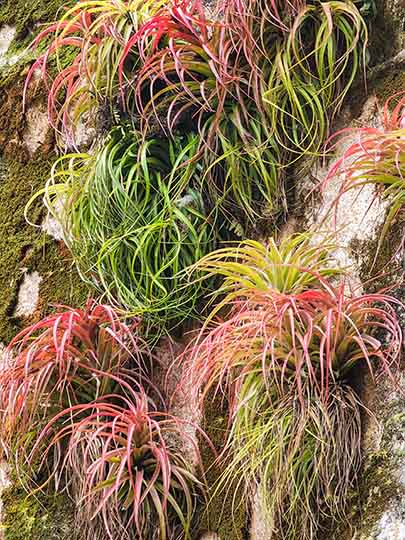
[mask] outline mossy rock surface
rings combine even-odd
[[[249,536],[249,517],[246,497],[243,491],[230,483],[225,484],[224,489],[216,491],[217,483],[224,471],[227,462],[216,460],[206,442],[201,437],[200,442],[201,455],[206,474],[206,479],[211,496],[207,508],[199,515],[199,533],[216,532],[221,540],[247,540]],[[228,425],[228,415],[227,404],[218,396],[209,395],[205,401],[204,412],[203,428],[220,455],[224,447]]]
[[[56,540],[71,539],[74,526],[74,506],[66,496],[60,495],[56,497],[50,497],[45,494],[29,495],[20,487],[15,485],[2,494],[3,503],[6,511],[3,520],[2,527],[4,534],[4,540]]]
[[[7,343],[29,321],[16,318],[14,314],[20,284],[26,272],[37,271],[43,279],[40,288],[40,304],[32,318],[39,319],[48,313],[54,304],[61,304],[79,306],[83,304],[88,294],[87,289],[82,283],[74,267],[69,254],[62,244],[57,242],[26,222],[24,214],[25,205],[33,194],[42,187],[49,174],[51,161],[39,153],[35,158],[26,163],[16,160],[3,163],[0,178],[0,221],[2,225],[0,232],[0,342]],[[44,214],[40,200],[30,213],[30,218],[40,224]]]
[[[22,97],[25,78],[33,53],[23,55],[17,64],[0,68],[0,307],[0,343],[6,344],[26,325],[41,318],[52,310],[54,304],[81,306],[88,296],[88,289],[82,283],[74,267],[72,259],[63,244],[44,234],[40,227],[36,228],[28,224],[24,215],[25,206],[34,193],[43,187],[49,176],[54,159],[54,139],[50,130],[44,134],[43,141],[33,156],[25,146],[27,119],[22,107]],[[42,493],[29,497],[12,474],[12,486],[3,493],[2,529],[5,540],[66,540],[72,538],[74,514],[72,503],[65,495],[54,496]],[[61,0],[0,0],[0,26],[7,24],[16,28],[16,34],[10,48],[11,53],[23,51],[42,24],[56,19],[58,10],[69,4]],[[42,278],[39,304],[30,318],[17,318],[15,314],[19,288],[25,274],[37,271]],[[45,88],[40,80],[31,86],[29,93],[29,105],[46,107]],[[30,210],[30,219],[40,226],[46,213],[39,198]]]
[[[6,24],[16,27],[16,35],[12,46],[20,48],[23,45],[28,45],[30,41],[32,33],[37,29],[39,25],[49,23],[57,19],[59,14],[67,7],[72,4],[71,0],[66,1],[60,0],[2,0],[0,3],[0,26]]]

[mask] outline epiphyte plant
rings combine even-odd
[[[1,404],[1,428],[3,446],[9,455],[16,441],[23,441],[26,434],[34,430],[56,412],[71,405],[95,400],[100,394],[112,392],[120,380],[125,385],[135,377],[140,382],[148,379],[151,365],[151,357],[149,349],[139,334],[139,320],[134,319],[129,326],[125,324],[115,310],[108,306],[89,301],[84,309],[62,308],[55,313],[23,330],[9,344],[10,363],[0,372]]]
[[[343,196],[351,190],[355,189],[359,190],[365,186],[375,186],[375,196],[389,202],[389,207],[380,236],[377,255],[390,228],[399,216],[400,220],[405,203],[405,99],[403,92],[388,98],[384,106],[384,112],[381,119],[381,127],[369,127],[341,130],[332,137],[329,142],[328,150],[333,151],[337,144],[343,140],[348,139],[350,144],[341,157],[337,159],[330,169],[326,178],[322,184],[324,190],[332,179],[340,174],[341,180],[338,195],[334,201],[334,206],[336,211]],[[338,138],[339,142],[331,142]]]
[[[44,194],[46,203],[51,212],[63,224],[67,244],[71,249],[83,277],[111,301],[133,315],[143,315],[146,322],[157,319],[163,329],[166,321],[181,320],[190,315],[204,290],[200,283],[188,283],[184,269],[193,264],[202,256],[211,251],[216,246],[215,212],[207,209],[200,189],[201,165],[194,159],[198,144],[197,136],[179,136],[171,140],[154,138],[145,141],[140,134],[124,128],[115,128],[104,146],[98,153],[66,155],[56,162],[50,179],[45,189],[35,196]]]
[[[271,63],[268,78],[268,88],[265,92],[263,98],[268,107],[271,123],[275,128],[275,136],[278,144],[297,157],[319,151],[328,134],[330,122],[339,110],[343,101],[357,74],[365,64],[365,49],[367,42],[367,27],[358,9],[350,2],[331,1],[308,4],[300,10],[289,32],[285,42],[279,42],[276,47],[274,59]]]
[[[382,372],[391,377],[400,357],[402,333],[395,311],[398,301],[385,294],[358,294],[346,291],[344,275],[339,284],[333,283],[340,274],[330,266],[329,245],[311,247],[309,235],[283,238],[279,246],[272,240],[266,247],[251,240],[213,253],[201,260],[200,267],[211,276],[216,274],[225,277],[217,295],[224,295],[213,311],[190,353],[190,369],[187,373],[203,396],[210,390],[225,394],[230,408],[228,441],[225,453],[230,462],[216,489],[224,489],[229,478],[233,478],[237,485],[247,486],[247,497],[252,495],[251,487],[257,484],[271,530],[285,538],[315,538],[325,518],[344,518],[347,496],[356,480],[361,462],[360,440],[362,403],[353,386],[353,375],[363,366],[373,377]]]
[[[90,1],[84,0],[78,2],[64,13],[60,20],[49,25],[36,36],[31,46],[35,50],[50,37],[51,43],[32,65],[27,77],[24,93],[24,104],[27,99],[27,91],[36,70],[40,70],[48,88],[48,118],[59,137],[60,146],[75,146],[79,124],[95,116],[106,99],[111,113],[119,102],[118,110],[127,108],[127,93],[133,86],[143,66],[159,49],[172,48],[174,43],[187,39],[193,43],[197,39],[206,45],[206,23],[200,3],[188,0],[169,2],[162,0],[100,0]],[[72,47],[75,52],[73,59],[67,66],[64,61],[64,54],[71,54]],[[56,75],[52,67],[52,59],[56,61]],[[198,16],[201,23],[196,24]]]
[[[50,454],[61,447],[66,449],[58,460],[54,461],[50,476],[73,478],[68,488],[78,505],[78,522],[87,539],[101,536],[109,539],[154,538],[165,540],[179,537],[190,540],[191,524],[198,493],[202,493],[203,486],[195,476],[179,441],[185,441],[184,422],[166,413],[159,412],[141,388],[124,396],[108,394],[91,403],[79,404],[61,412],[53,418],[39,435],[29,458],[34,461],[40,453],[42,462],[49,463]],[[43,450],[44,439],[48,446]],[[53,437],[49,438],[49,431],[53,432]]]
[[[203,484],[196,477],[182,445],[186,438],[189,445],[195,444],[191,436],[189,442],[183,428],[186,422],[167,413],[163,396],[151,380],[154,359],[147,345],[139,336],[140,320],[134,319],[126,325],[112,307],[89,301],[84,309],[60,307],[58,311],[24,330],[10,343],[9,350],[13,357],[0,373],[2,445],[9,459],[13,458],[18,476],[30,494],[52,487],[53,492],[67,492],[76,504],[76,528],[88,538],[133,538],[134,530],[139,537],[169,539],[174,534],[190,539],[193,511],[199,495],[203,494]],[[198,450],[195,446],[193,455],[199,466]]]

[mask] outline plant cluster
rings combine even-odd
[[[132,529],[141,538],[154,538],[158,530],[161,539],[171,538],[175,530],[185,538],[190,538],[190,525],[196,499],[196,490],[202,486],[193,475],[183,454],[174,440],[183,430],[182,422],[167,413],[163,398],[151,382],[153,357],[139,334],[140,320],[134,320],[130,326],[124,324],[113,309],[90,301],[84,309],[64,309],[21,332],[10,344],[9,352],[14,356],[0,374],[1,423],[2,443],[8,459],[15,455],[17,469],[28,462],[31,480],[40,489],[52,483],[58,491],[68,491],[77,505],[78,529],[89,538],[133,538]]]
[[[344,275],[333,267],[330,240],[313,247],[311,234],[300,234],[264,245],[253,240],[212,252],[193,266],[207,275],[201,279],[224,278],[214,297],[218,300],[203,329],[187,350],[186,386],[196,399],[221,393],[229,405],[229,427],[223,455],[226,470],[213,489],[222,493],[230,485],[246,491],[246,499],[233,502],[241,505],[259,494],[272,532],[283,538],[315,539],[325,520],[344,518],[349,492],[356,485],[361,463],[361,400],[352,381],[361,367],[375,377],[381,372],[392,378],[401,354],[402,332],[394,309],[400,302],[385,294],[357,294],[346,287]],[[78,525],[88,538],[190,538],[196,492],[202,486],[182,451],[181,439],[196,447],[183,422],[167,412],[164,398],[152,381],[154,356],[140,335],[143,328],[138,318],[127,327],[113,309],[90,301],[84,310],[65,309],[24,330],[9,345],[15,356],[0,374],[2,444],[8,455],[16,455],[17,465],[28,462],[30,478],[40,489],[52,484],[59,491],[68,491],[78,506]]]
[[[192,310],[202,289],[201,285],[187,286],[184,269],[215,247],[217,234],[212,225],[215,217],[209,215],[198,185],[200,166],[191,160],[197,143],[195,136],[185,137],[178,136],[172,140],[143,140],[140,134],[124,128],[115,128],[105,145],[98,154],[70,154],[62,157],[54,165],[52,175],[44,190],[46,203],[51,213],[60,219],[61,205],[64,228],[67,232],[65,241],[71,249],[83,278],[108,298],[110,302],[116,303],[131,314],[142,315],[149,319],[157,318],[162,327],[168,319],[184,319]]]
[[[90,538],[155,539],[190,538],[195,492],[201,487],[178,444],[186,435],[183,422],[169,414],[163,397],[154,383],[151,338],[198,313],[204,301],[215,303],[198,337],[191,343],[186,364],[187,386],[197,399],[221,393],[229,406],[229,426],[224,454],[225,472],[215,489],[224,490],[227,484],[245,489],[250,501],[259,494],[273,535],[285,539],[314,540],[326,520],[345,517],[345,501],[359,474],[362,403],[352,380],[360,369],[393,377],[403,340],[395,310],[397,301],[386,294],[361,294],[349,289],[344,273],[337,270],[331,257],[334,242],[326,238],[315,248],[311,234],[300,234],[264,244],[250,239],[234,245],[231,240],[264,221],[272,228],[287,209],[286,170],[296,161],[316,157],[329,134],[329,127],[366,60],[367,27],[361,13],[372,10],[372,2],[304,0],[230,0],[218,3],[209,17],[202,0],[79,0],[55,22],[39,32],[32,45],[40,51],[27,76],[24,99],[27,103],[28,87],[39,69],[48,89],[48,114],[62,156],[55,162],[47,184],[27,205],[42,197],[49,212],[62,223],[65,237],[83,279],[114,307],[90,302],[85,309],[60,311],[19,334],[9,345],[15,356],[0,374],[1,432],[5,451],[29,462],[33,482],[69,492],[78,505],[80,526]],[[404,98],[389,112],[392,102],[386,105],[384,129],[361,129],[360,138],[332,168],[327,179],[344,172],[340,195],[367,182],[386,186],[382,196],[393,197],[386,228],[403,207]],[[80,136],[92,124],[98,135],[86,152]],[[126,327],[121,317],[129,317],[134,324]],[[220,240],[230,241],[220,250]]]
[[[279,247],[272,241],[266,246],[247,240],[236,247],[215,251],[197,264],[209,275],[216,274],[226,277],[218,294],[224,295],[215,308],[190,352],[190,365],[187,373],[196,389],[223,393],[229,404],[229,429],[225,457],[230,462],[216,489],[225,489],[230,480],[247,489],[247,495],[253,496],[251,487],[255,485],[262,499],[272,534],[288,539],[313,539],[326,519],[344,517],[348,494],[355,484],[361,461],[360,445],[361,435],[360,413],[362,405],[353,385],[353,374],[363,367],[374,377],[381,371],[393,378],[392,368],[399,364],[402,342],[401,328],[395,314],[396,299],[384,294],[360,294],[347,290],[344,275],[336,285],[337,272],[328,265],[328,247],[311,247],[308,234],[283,239]],[[223,319],[217,317],[219,311],[227,313]]]
[[[82,127],[95,122],[102,136],[105,125],[114,126],[106,141],[93,148],[90,155],[68,154],[59,161],[45,190],[48,206],[63,224],[68,241],[83,276],[124,310],[150,318],[164,328],[167,321],[182,319],[193,313],[202,292],[185,281],[183,269],[214,249],[225,221],[236,233],[264,218],[274,224],[286,209],[284,178],[287,165],[303,156],[316,155],[328,132],[328,127],[363,64],[368,29],[358,9],[352,2],[334,1],[292,2],[281,8],[276,1],[267,6],[260,0],[219,3],[212,17],[208,17],[201,0],[81,0],[65,12],[59,21],[51,24],[37,35],[32,47],[46,47],[28,72],[25,95],[37,69],[48,86],[48,115],[61,149],[79,146]],[[71,62],[63,61],[68,49]],[[55,59],[57,70],[50,69]]]
[[[396,219],[402,220],[405,203],[405,100],[404,93],[402,92],[388,99],[384,106],[384,112],[381,120],[382,128],[368,127],[339,131],[333,138],[343,135],[348,138],[351,144],[344,153],[342,157],[338,159],[330,169],[327,177],[323,183],[323,188],[337,175],[342,175],[342,180],[337,197],[334,202],[336,209],[343,195],[353,189],[360,189],[365,186],[373,184],[376,188],[375,196],[388,200],[390,205],[381,234],[377,253],[390,227]],[[332,149],[338,143],[333,143]],[[356,139],[353,143],[353,134]]]

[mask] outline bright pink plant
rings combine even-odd
[[[57,487],[63,487],[63,480],[67,479],[68,485],[79,502],[79,520],[85,529],[88,538],[94,538],[94,530],[102,526],[111,540],[131,538],[134,530],[138,538],[153,538],[158,530],[161,540],[172,538],[175,533],[186,539],[190,539],[190,525],[196,499],[194,489],[201,489],[201,484],[194,476],[180,443],[188,438],[184,430],[183,422],[169,415],[156,412],[144,392],[140,389],[124,397],[117,395],[106,395],[92,403],[74,406],[53,418],[40,435],[31,455],[31,459],[36,459],[38,452],[42,457],[42,463],[49,463],[49,454],[58,455],[50,476],[57,480]],[[57,430],[43,454],[42,443],[48,444],[49,432]],[[57,426],[64,418],[68,424],[58,430]],[[59,451],[62,446],[67,448],[62,456]],[[195,446],[194,440],[189,440]]]
[[[121,321],[119,316],[112,308],[89,301],[84,310],[67,308],[36,323],[19,333],[10,344],[8,350],[13,360],[0,372],[2,441],[8,450],[15,439],[32,430],[37,425],[59,411],[73,404],[89,402],[106,392],[110,392],[118,383],[125,388],[130,387],[129,382],[140,383],[148,379],[150,356],[147,346],[137,334],[140,321],[135,319],[129,327]]]
[[[376,186],[375,197],[380,197],[389,201],[390,205],[382,231],[378,247],[380,247],[391,225],[405,206],[405,97],[403,92],[390,97],[385,104],[381,128],[368,127],[342,130],[335,134],[332,140],[342,135],[350,140],[350,145],[341,158],[334,163],[322,185],[323,190],[337,174],[342,176],[339,192],[333,204],[336,212],[342,196],[353,189],[360,189],[368,185]],[[338,143],[329,145],[329,150],[333,151]],[[352,141],[355,135],[356,141]]]
[[[364,366],[374,377],[381,369],[391,378],[394,366],[398,364],[401,352],[403,336],[394,308],[400,302],[385,294],[346,295],[344,283],[334,288],[325,281],[322,287],[296,293],[285,294],[271,289],[264,291],[258,290],[244,291],[244,297],[235,298],[229,306],[230,312],[225,321],[214,321],[208,329],[203,332],[193,349],[191,369],[196,388],[205,387],[205,394],[212,386],[218,391],[228,391],[232,405],[231,409],[234,413],[240,405],[238,398],[239,390],[252,375],[261,376],[272,392],[276,387],[282,396],[290,387],[294,387],[301,398],[304,384],[310,385],[323,399],[327,400],[329,385],[349,380],[354,368]]]
[[[229,407],[229,426],[224,453],[226,468],[214,492],[230,496],[227,487],[237,485],[250,498],[253,486],[257,487],[265,519],[278,530],[277,537],[288,540],[315,540],[326,519],[335,520],[345,518],[348,495],[358,477],[361,461],[361,412],[363,405],[353,386],[353,378],[359,370],[368,371],[374,379],[381,373],[395,381],[402,350],[403,334],[396,312],[401,302],[383,292],[376,294],[359,294],[349,289],[343,276],[328,265],[331,246],[311,247],[310,236],[285,237],[278,246],[273,240],[267,246],[251,240],[211,253],[195,265],[212,277],[216,275],[225,278],[215,295],[222,298],[188,352],[187,380],[191,380],[196,399],[206,399],[209,391],[224,396]]]

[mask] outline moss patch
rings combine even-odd
[[[361,280],[368,292],[376,292],[399,284],[401,280],[399,277],[403,271],[401,267],[401,257],[394,257],[400,248],[403,238],[403,232],[405,224],[405,211],[398,214],[397,218],[392,224],[388,233],[379,246],[381,232],[377,232],[376,237],[371,240],[365,241],[355,240],[351,242],[350,247],[351,254],[355,259],[359,265],[359,272]]]
[[[5,540],[67,540],[71,538],[74,524],[74,504],[64,495],[50,496],[44,493],[29,496],[26,492],[18,483],[14,473],[12,476],[13,486],[5,491],[1,496],[6,510],[2,522],[2,528]]]
[[[87,288],[81,282],[68,253],[52,239],[43,235],[41,231],[25,223],[24,208],[31,196],[45,184],[55,157],[53,153],[54,137],[50,129],[45,137],[45,141],[31,159],[23,140],[27,124],[22,108],[22,97],[24,82],[30,57],[26,57],[16,65],[1,71],[0,76],[0,149],[1,156],[0,177],[0,280],[0,342],[6,343],[26,324],[32,321],[18,319],[13,316],[20,284],[26,271],[38,271],[43,278],[40,290],[40,305],[34,318],[43,316],[49,312],[51,303],[61,303],[79,306],[83,303],[87,295]],[[26,2],[6,2],[0,9],[0,21],[13,23],[1,18],[9,11],[15,17],[19,16],[18,9],[24,7],[33,20],[46,11],[36,9],[37,2],[30,3],[31,8],[26,7]],[[30,105],[46,104],[44,84],[40,81],[32,84],[28,96]],[[34,206],[30,215],[31,219],[40,225],[44,212],[40,199]],[[45,7],[48,2],[41,2]]]
[[[207,532],[216,532],[221,540],[243,540],[248,538],[248,516],[244,494],[236,495],[234,500],[241,504],[233,505],[233,499],[236,491],[228,484],[223,491],[219,492],[213,496],[209,494],[209,503],[206,510],[201,512],[198,530],[200,534]],[[204,412],[203,428],[219,453],[224,447],[228,419],[227,408],[218,397],[208,396],[205,403]],[[224,466],[216,463],[211,451],[204,440],[200,440],[200,449],[204,468],[207,472],[206,477],[209,489],[213,491],[224,470]]]
[[[16,160],[7,162],[0,179],[0,221],[2,225],[0,232],[0,341],[7,343],[26,322],[13,316],[19,286],[25,271],[38,271],[43,278],[40,290],[41,303],[36,316],[41,317],[48,312],[52,303],[62,303],[80,307],[87,295],[87,288],[80,280],[70,258],[53,239],[46,237],[39,230],[25,223],[24,208],[31,195],[42,187],[48,176],[52,161],[39,154],[27,164]],[[43,212],[42,205],[39,200],[29,216],[40,224]]]
[[[368,77],[367,92],[363,83],[354,86],[348,101],[352,118],[358,118],[366,101],[369,96],[374,95],[378,98],[381,104],[384,104],[386,100],[397,93],[402,92],[405,87],[405,62],[402,61],[398,62],[388,62],[376,67],[374,71],[373,69]]]
[[[17,30],[14,42],[20,46],[29,44],[30,34],[38,24],[51,22],[55,20],[62,8],[67,6],[72,2],[61,0],[4,0],[0,5],[0,25],[6,24],[15,25]]]
[[[395,94],[404,90],[405,86],[405,70],[403,66],[401,70],[400,68],[390,70],[390,71],[381,73],[373,82],[372,89],[381,102],[385,102],[389,98]]]
[[[374,528],[390,504],[398,502],[399,506],[405,495],[405,491],[397,476],[397,472],[404,458],[401,444],[397,444],[405,430],[404,398],[398,397],[391,401],[384,394],[378,404],[379,414],[383,429],[383,435],[377,450],[368,454],[364,464],[359,489],[359,496],[354,500],[348,517],[352,527],[338,530],[331,540],[352,540],[354,531],[367,538],[373,538]]]

